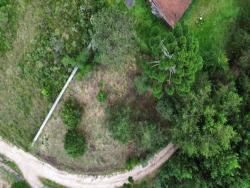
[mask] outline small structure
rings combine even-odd
[[[173,28],[183,15],[189,6],[191,4],[192,0],[149,0],[151,3],[152,9],[152,13],[157,16],[163,18],[169,25],[169,26]]]

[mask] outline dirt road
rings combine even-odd
[[[113,174],[109,176],[88,176],[84,175],[70,174],[66,172],[58,170],[50,165],[39,160],[30,154],[0,139],[0,153],[4,155],[15,162],[19,167],[23,174],[26,180],[35,188],[39,188],[43,187],[40,181],[39,182],[39,177],[47,178],[65,186],[72,188],[112,188],[122,186],[127,180],[131,176],[135,180],[139,180],[155,171],[165,162],[170,158],[177,148],[171,143],[157,154],[150,160],[146,166],[138,166],[130,171]]]

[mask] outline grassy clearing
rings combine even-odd
[[[211,1],[203,0],[195,0],[192,4],[190,8],[187,12],[182,20],[182,22],[186,23],[189,27],[194,33],[196,38],[199,40],[201,53],[207,61],[206,63],[209,64],[214,63],[212,64],[218,63],[218,59],[224,52],[225,46],[227,42],[230,35],[228,28],[232,27],[238,12],[237,4],[235,0],[209,0]]]
[[[126,63],[119,66],[114,65],[102,66],[98,67],[90,74],[83,79],[85,80],[74,80],[70,85],[63,100],[56,110],[52,118],[49,122],[38,142],[36,151],[33,151],[46,160],[60,168],[93,174],[106,174],[118,170],[123,169],[125,164],[128,153],[128,146],[120,143],[112,138],[105,125],[105,110],[107,106],[107,103],[112,103],[119,99],[124,97],[127,93],[128,89],[131,85],[131,73],[136,70],[135,64],[131,63]],[[83,133],[85,136],[87,144],[87,152],[81,157],[73,159],[65,153],[63,143],[64,136],[66,132],[66,128],[60,116],[60,111],[63,106],[63,101],[66,101],[69,96],[75,96],[84,109],[82,116],[82,120],[79,125],[79,131]],[[107,102],[101,103],[97,100],[97,96],[100,89],[100,84],[105,87],[108,93]]]
[[[79,2],[69,3],[62,0],[56,2],[52,0],[48,0],[44,2],[37,0],[33,1],[25,0],[19,0],[17,5],[20,5],[18,9],[19,19],[17,33],[13,43],[13,48],[7,52],[5,56],[0,58],[0,77],[1,81],[0,86],[0,100],[1,104],[0,111],[0,134],[3,138],[27,149],[47,112],[51,102],[56,98],[67,78],[72,68],[61,63],[61,60],[64,55],[73,55],[78,54],[81,50],[88,42],[88,36],[87,27],[84,20],[88,18],[88,14],[79,12]],[[70,13],[65,16],[65,12]],[[65,18],[62,20],[62,14]]]
[[[38,86],[31,77],[23,75],[17,65],[23,61],[23,55],[27,52],[32,41],[37,33],[37,28],[40,21],[39,12],[39,8],[40,6],[38,1],[33,1],[29,4],[25,4],[23,0],[19,0],[20,8],[18,9],[20,20],[18,25],[17,36],[13,43],[13,49],[7,52],[5,56],[0,57],[0,101],[1,105],[0,110],[0,136],[18,145],[27,148],[39,126],[41,121],[45,114],[46,108],[46,104],[41,95]]]

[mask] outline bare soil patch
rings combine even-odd
[[[1,178],[0,176],[0,188],[10,188],[11,186],[8,182],[2,179]]]

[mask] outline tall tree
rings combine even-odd
[[[143,61],[141,64],[145,73],[151,81],[153,94],[156,98],[161,99],[165,91],[169,95],[178,94],[180,95],[189,93],[194,82],[196,77],[197,72],[201,70],[203,65],[203,61],[199,53],[199,46],[197,40],[193,36],[186,26],[178,25],[173,32],[163,35],[158,35],[157,28],[154,32],[155,34],[151,36],[148,42],[152,53],[152,61]]]

